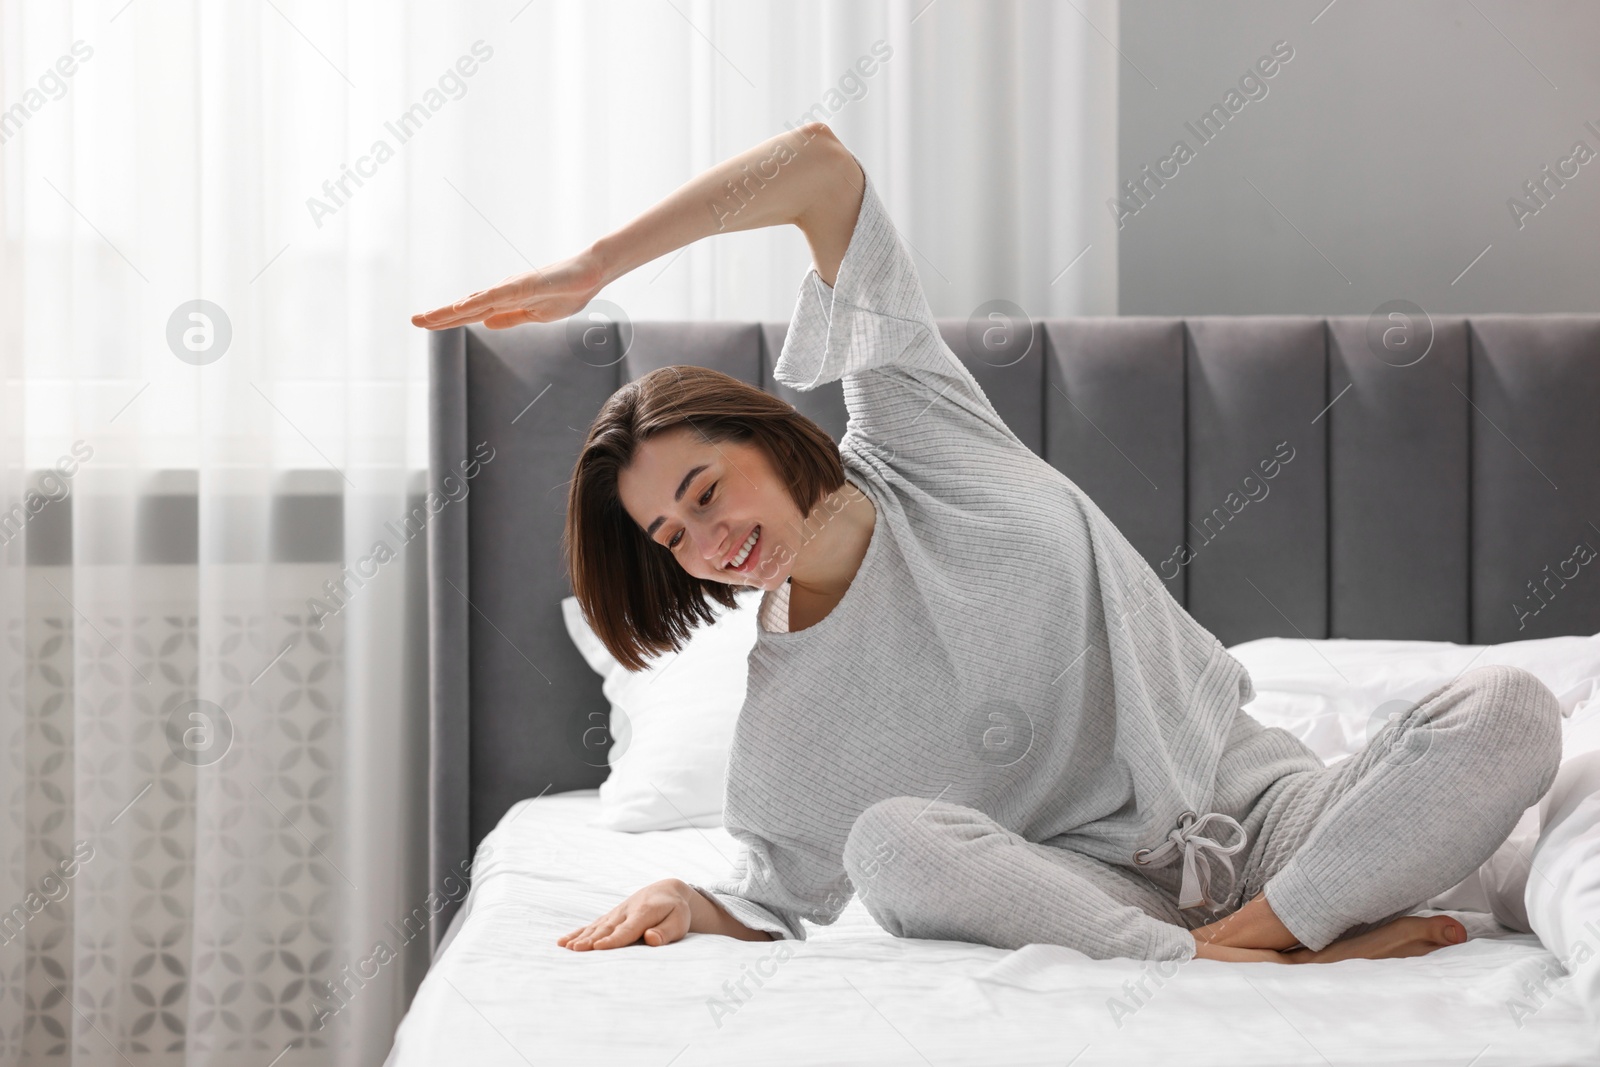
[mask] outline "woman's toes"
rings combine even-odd
[[[1467,940],[1467,933],[1465,927],[1460,921],[1449,916],[1436,916],[1429,919],[1430,931],[1430,939],[1440,944],[1457,944]]]

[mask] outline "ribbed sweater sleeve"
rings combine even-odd
[[[730,819],[725,824],[726,831],[741,847],[731,877],[703,885],[690,883],[693,888],[722,905],[734,918],[751,929],[769,931],[784,939],[806,940],[802,917],[825,926],[836,919],[854,893],[848,877],[841,868],[829,875],[827,866],[804,860],[798,852],[783,848]]]
[[[947,449],[961,448],[963,427],[1017,441],[968,369],[941,338],[906,244],[894,227],[870,177],[865,177],[862,198],[852,235],[832,288],[812,269],[803,279],[796,307],[773,377],[802,392],[836,380],[845,380],[849,422],[847,434],[897,455],[932,459]],[[929,434],[933,422],[921,418],[937,402],[957,419],[956,433]]]

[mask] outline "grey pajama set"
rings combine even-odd
[[[1152,569],[1083,491],[1015,437],[937,330],[913,265],[870,180],[834,288],[807,272],[774,377],[801,391],[841,379],[850,420],[840,448],[847,477],[874,502],[877,519],[864,559],[842,600],[813,627],[786,632],[786,589],[766,594],[728,767],[723,824],[742,849],[730,876],[700,888],[746,926],[795,940],[836,919],[853,894],[892,935],[1019,947],[1030,942],[1066,945],[1096,958],[1190,959],[1196,946],[1188,930],[1229,914],[1261,892],[1300,943],[1312,949],[1414,910],[1477,870],[1555,780],[1561,747],[1559,703],[1531,673],[1501,665],[1467,671],[1420,702],[1362,752],[1330,768],[1288,731],[1264,727],[1240,708],[1255,696],[1247,670],[1173,599]]]

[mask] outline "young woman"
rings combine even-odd
[[[495,329],[571,316],[613,279],[696,240],[725,230],[794,223],[806,235],[816,267],[806,275],[774,377],[799,390],[842,379],[850,426],[838,446],[785,402],[711,370],[665,367],[617,390],[594,421],[573,474],[565,542],[574,593],[602,641],[630,669],[681,643],[742,585],[766,590],[728,770],[724,826],[743,849],[734,873],[713,886],[657,881],[558,942],[574,950],[671,943],[692,930],[749,939],[806,937],[802,920],[831,924],[853,894],[895,936],[966,940],[1004,947],[1054,942],[1096,957],[1302,962],[1418,955],[1466,938],[1457,919],[1406,915],[1475,872],[1554,781],[1561,751],[1558,701],[1532,674],[1508,666],[1474,669],[1434,691],[1360,754],[1330,768],[1285,730],[1264,728],[1240,708],[1255,696],[1246,670],[1180,606],[1092,500],[1013,435],[937,330],[912,263],[866,173],[826,127],[816,123],[774,138],[711,169],[577,256],[506,281],[412,320],[433,329],[477,321]]]

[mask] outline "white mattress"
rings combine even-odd
[[[389,1067],[595,1063],[682,1067],[691,1064],[801,1064],[944,1065],[1148,1063],[1191,1064],[1436,1064],[1443,1067],[1600,1062],[1600,1039],[1550,954],[1533,935],[1513,933],[1483,914],[1455,912],[1473,934],[1469,942],[1410,959],[1295,966],[1193,960],[1181,965],[1131,960],[1094,961],[1063,947],[1035,945],[1012,951],[965,943],[892,938],[854,900],[832,927],[811,927],[808,942],[755,943],[696,933],[673,945],[575,953],[556,946],[556,937],[595,918],[635,889],[665,876],[706,881],[726,873],[736,850],[722,828],[623,833],[587,826],[599,807],[596,790],[523,800],[482,843],[472,891],[396,1036]],[[723,985],[764,972],[741,1006]],[[1513,1004],[1537,1009],[1519,1022]]]

